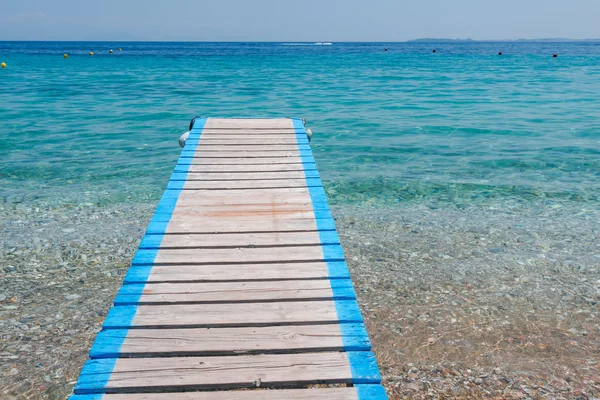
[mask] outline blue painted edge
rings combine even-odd
[[[98,334],[90,352],[91,359],[98,354],[118,354],[127,334],[127,329],[132,326],[137,310],[135,305],[124,310],[119,307],[111,307],[102,328],[118,325],[124,329],[123,334],[111,336],[111,340],[106,340],[106,335],[101,332]],[[93,380],[91,392],[97,392],[103,389],[110,378],[116,358],[103,359],[100,364],[93,359],[86,362],[75,387],[75,394],[86,394],[80,390],[82,386],[89,386],[90,381]],[[161,241],[177,201],[179,194],[172,191],[168,196],[163,195],[156,209],[155,214],[148,227],[147,231],[156,233],[152,240],[157,249]],[[146,281],[152,268],[147,268],[142,271],[136,270],[136,280],[141,283],[134,285],[128,285],[126,279],[118,294],[117,299],[125,294],[136,303],[139,302]],[[150,250],[154,254],[149,254],[148,250],[138,250],[136,257],[140,254],[147,260],[151,257],[153,263],[158,250]],[[206,121],[206,119],[197,119],[192,130],[200,133]],[[195,149],[195,144],[191,143],[183,148]]]
[[[97,336],[90,352],[90,359],[107,358],[118,358],[120,355],[121,346],[128,333],[128,329],[112,329],[110,330],[104,330],[99,332]]]
[[[370,349],[370,341],[365,327],[360,309],[356,300],[344,301],[337,300],[336,291],[341,290],[331,278],[330,280],[334,294],[334,299],[344,346],[344,348],[351,348],[352,344],[350,338],[365,334]],[[353,379],[353,383],[357,384],[368,383],[380,383],[381,378],[375,357],[373,353],[366,351],[361,351],[357,352],[347,352]],[[339,269],[343,268],[348,276],[350,276],[343,252],[341,246],[334,250],[331,246],[322,246],[324,257],[326,260],[330,257],[342,257],[337,260],[335,267],[339,273]],[[325,202],[316,199],[324,195],[322,185],[319,185],[320,189],[318,192],[313,190],[313,186],[308,184],[308,181],[320,180],[320,178],[307,178],[307,184],[311,196],[311,200],[321,203]],[[302,121],[293,120],[294,128],[298,135],[306,132]],[[317,229],[321,232],[322,223],[328,219],[316,219],[317,223]],[[367,389],[362,389],[363,399],[372,397],[363,397],[369,394]],[[343,289],[350,290],[354,293],[354,287]],[[314,161],[311,150],[310,157],[314,163]],[[328,269],[333,268],[328,261]],[[360,322],[358,323],[349,324],[345,322]],[[329,223],[335,225],[332,218]],[[362,393],[357,389],[359,397]],[[382,393],[385,399],[385,392]],[[318,212],[322,212],[322,207]]]
[[[385,390],[383,386],[376,384],[358,384],[354,385],[356,392],[358,400],[387,400],[388,398]]]
[[[348,357],[352,374],[353,382],[355,384],[360,384],[381,383],[381,377],[375,356],[372,352],[364,351],[359,352],[348,352],[346,353]]]
[[[106,385],[109,380],[117,360],[116,358],[109,358],[103,359],[88,360],[84,365],[74,389],[74,393],[77,395],[90,394],[94,394],[103,391]]]
[[[68,396],[68,400],[100,400],[103,398],[104,394],[91,394],[87,395],[73,395],[69,397]]]
[[[109,311],[107,316],[104,321],[102,329],[128,329],[133,326],[132,322],[136,314],[137,310],[137,306],[113,306]]]

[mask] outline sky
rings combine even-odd
[[[227,41],[401,41],[419,38],[472,38],[478,40],[493,40],[527,38],[600,38],[600,0],[301,0],[15,0],[0,0],[0,40],[90,40]]]

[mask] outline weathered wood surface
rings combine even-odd
[[[129,285],[124,285],[115,299],[115,305],[148,304],[212,303],[239,303],[310,300],[351,299],[355,298],[351,280],[341,280],[334,282],[326,280],[291,280],[289,281],[244,282],[182,283],[135,284]]]
[[[264,221],[256,220],[223,220],[219,223],[218,219],[205,221],[201,225],[183,219],[174,219],[168,224],[167,233],[215,233],[238,232],[274,232],[297,231],[313,231],[317,229],[316,221],[313,219],[305,219],[273,220]]]
[[[244,118],[209,118],[203,128],[203,132],[212,129],[242,129],[246,130],[253,129],[259,130],[266,129],[278,129],[283,128],[293,130],[294,126],[292,122],[289,118],[249,119]]]
[[[245,165],[232,164],[228,165],[198,164],[193,164],[189,166],[185,166],[185,170],[180,166],[175,167],[175,172],[181,171],[185,171],[190,175],[198,173],[219,172],[219,173],[226,172],[245,172],[249,173],[266,172],[294,171],[301,172],[307,170],[316,170],[316,165],[313,163],[298,163],[292,164],[267,164]]]
[[[273,152],[278,151],[293,152],[297,154],[299,149],[309,150],[309,145],[298,145],[297,143],[287,144],[262,144],[250,145],[246,144],[240,145],[230,143],[225,145],[223,144],[214,144],[213,142],[205,141],[201,141],[201,146],[199,146],[195,153],[201,152],[219,155],[224,152],[242,152],[247,154],[251,154],[265,152]]]
[[[248,390],[229,391],[189,392],[151,393],[121,394],[107,394],[103,396],[101,400],[281,400],[285,399],[290,400],[359,400],[356,388],[316,388],[313,389]],[[88,396],[72,396],[70,400],[91,400]]]
[[[222,181],[209,181],[188,179],[183,186],[184,189],[247,189],[270,188],[303,188],[308,186],[306,179],[282,179],[260,180],[244,180],[234,181],[230,180]]]
[[[189,181],[199,180],[200,181],[244,181],[249,180],[253,181],[270,180],[295,179],[295,180],[304,179],[306,176],[304,170],[295,170],[297,171],[261,172],[224,172],[216,173],[214,172],[188,173],[185,179]]]
[[[153,283],[164,282],[208,282],[231,281],[277,280],[294,279],[320,279],[331,278],[336,279],[349,277],[345,265],[339,262],[335,263],[329,262],[308,262],[306,263],[284,263],[262,264],[236,264],[213,266],[215,265],[170,265],[166,266],[156,265],[145,267],[131,267],[125,279],[126,283],[134,283],[149,282]],[[150,270],[149,275],[146,270]]]
[[[169,264],[188,264],[192,265],[205,264],[259,263],[336,260],[343,257],[338,245],[330,245],[337,247],[331,251],[336,255],[328,255],[321,245],[316,245],[312,246],[284,247],[271,247],[267,253],[263,247],[255,248],[232,248],[218,249],[208,248],[160,249],[154,259],[153,264],[160,264],[164,265]],[[135,265],[146,264],[153,250],[139,250],[133,263]]]
[[[249,221],[276,222],[284,220],[296,220],[301,219],[316,220],[313,210],[302,209],[302,207],[274,207],[269,209],[249,208],[237,210],[208,210],[188,208],[189,209],[178,209],[174,211],[171,217],[173,221],[183,220],[200,226],[206,223],[217,222],[222,221],[225,217],[233,221]]]
[[[355,382],[348,359],[353,353],[333,352],[321,353],[279,354],[209,357],[130,358],[92,360],[87,362],[76,388],[82,391],[91,388],[101,380],[106,392],[122,390],[135,391],[179,390],[231,388],[280,387],[292,384],[306,384],[323,383],[328,384],[351,383]],[[112,372],[106,383],[101,373],[85,374],[86,368],[95,371],[103,371],[109,368]],[[374,363],[374,358],[371,353],[362,352],[362,356]],[[370,381],[374,383],[379,383],[374,376]],[[369,382],[369,376],[362,379]]]
[[[249,190],[233,190],[225,192],[209,191],[184,191],[179,194],[175,211],[182,205],[190,204],[190,205],[233,204],[242,204],[246,203],[259,204],[288,204],[301,202],[305,204],[311,204],[311,199],[309,189],[305,188],[282,188],[270,190],[261,189]]]
[[[161,329],[106,330],[99,333],[91,353],[90,358],[136,357],[189,356],[255,354],[302,352],[351,351],[361,350],[367,351],[371,348],[366,330],[361,324],[348,325],[343,331],[338,324],[324,325],[259,327],[247,328],[213,328]],[[111,344],[115,341],[123,341],[121,346],[116,352]]]
[[[199,139],[199,143],[203,146],[219,145],[226,146],[230,145],[237,146],[243,145],[246,146],[263,146],[267,143],[275,145],[297,145],[299,141],[297,137],[285,134],[280,135],[276,134],[265,134],[257,136],[253,138],[246,135],[234,135],[230,134],[228,135],[204,135]],[[308,144],[308,140],[302,142]]]
[[[275,157],[243,157],[239,154],[232,157],[183,157],[178,160],[179,165],[187,164],[196,165],[270,165],[293,164],[297,164],[301,165],[304,161],[302,157],[298,156],[291,156],[283,157],[279,156]]]
[[[182,151],[182,158],[189,158],[213,160],[221,161],[236,160],[242,158],[249,161],[262,160],[267,163],[271,160],[275,162],[280,161],[284,161],[288,162],[292,159],[296,159],[300,157],[300,151],[296,150],[266,151],[254,151],[253,149],[249,149],[238,151],[226,151],[214,152],[207,149],[203,149],[191,152]]]
[[[321,235],[316,231],[312,232],[271,232],[267,233],[227,234],[218,235],[214,234],[193,234],[165,235],[159,238],[152,236],[145,236],[141,243],[139,248],[143,249],[154,248],[158,246],[162,249],[172,248],[199,247],[237,247],[260,246],[269,247],[287,245],[308,245],[321,244],[324,239],[326,244],[339,244],[339,239],[335,233]]]
[[[194,126],[160,203],[128,271],[120,290],[96,340],[76,385],[73,400],[166,400],[283,399],[382,400],[386,398],[363,321],[335,226],[305,132],[299,128],[299,120],[281,119],[211,119]],[[314,384],[351,384],[355,387],[306,389]]]
[[[212,304],[143,305],[137,307],[131,306],[116,306],[111,309],[104,323],[103,328],[123,328],[194,327],[238,327],[279,325],[304,325],[324,323],[340,323],[342,319],[337,312],[341,310],[348,310],[348,315],[343,321],[348,323],[359,322],[360,314],[355,313],[356,302],[352,300],[342,300],[338,301],[312,301],[268,303]],[[129,321],[132,314],[134,315],[133,322]]]

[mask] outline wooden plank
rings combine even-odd
[[[314,231],[312,232],[272,232],[268,233],[226,234],[191,234],[169,235],[146,235],[142,240],[139,247],[141,249],[152,249],[159,248],[163,249],[172,248],[186,248],[193,247],[197,248],[208,247],[266,247],[287,245],[334,244],[339,244],[339,237],[335,231],[322,232]]]
[[[379,383],[380,379],[373,354],[369,352],[325,352],[323,353],[277,354],[242,356],[200,357],[136,358],[102,359],[88,360],[84,366],[80,378],[75,387],[75,394],[111,392],[161,391],[166,390],[177,391],[198,389],[276,387],[293,385],[359,383]],[[358,371],[350,369],[351,358],[365,364],[364,370]]]
[[[308,170],[312,170],[316,171],[316,164],[312,163],[313,164],[290,163],[292,164],[268,164],[246,165],[224,165],[204,164],[182,165],[177,165],[174,172],[205,173],[231,173],[246,172],[250,173],[267,172],[275,172],[296,171],[300,172]]]
[[[227,159],[245,158],[246,159],[258,159],[265,158],[270,159],[275,158],[277,159],[296,158],[300,156],[300,150],[260,151],[254,151],[253,149],[249,149],[237,151],[223,151],[215,152],[205,149],[201,146],[195,151],[190,151],[182,150],[180,158],[192,158]]]
[[[281,262],[342,260],[344,256],[340,245],[320,245],[306,246],[302,245],[290,247],[252,248],[191,248],[173,249],[147,250],[142,249],[138,250],[133,260],[132,265],[160,264],[165,265],[171,264],[182,265],[186,264],[193,265],[205,264],[246,263],[262,263]]]
[[[351,281],[346,279],[333,281],[325,280],[305,280],[236,282],[186,283],[128,284],[123,285],[114,302],[115,305],[157,304],[167,304],[186,303],[190,304],[213,303],[231,303],[310,300],[354,299],[355,295]]]
[[[302,178],[300,179],[275,179],[265,180],[217,181],[210,181],[186,180],[185,182],[175,181],[169,182],[168,188],[173,188],[181,186],[186,190],[201,189],[247,189],[270,188],[300,188],[312,186],[320,186],[320,179]]]
[[[127,394],[104,394],[101,399],[92,399],[91,396],[81,395],[70,396],[69,400],[280,400],[284,399],[291,400],[365,400],[368,398],[360,399],[357,396],[357,390],[353,387],[348,387],[344,388],[293,389],[267,390],[214,391],[202,392],[151,393]]]
[[[183,282],[208,282],[231,281],[275,280],[296,279],[322,279],[326,278],[339,279],[350,277],[346,264],[342,262],[312,262],[308,263],[284,263],[262,264],[243,264],[221,265],[217,267],[210,265],[191,266],[187,265],[175,265],[133,266],[129,269],[124,281],[126,283],[134,283]]]
[[[218,219],[205,221],[200,223],[192,222],[185,219],[178,219],[172,218],[166,229],[166,234],[195,233],[232,233],[255,232],[275,232],[298,231],[312,231],[317,230],[316,220],[312,219],[293,219],[271,220],[231,220],[227,219],[219,221]],[[326,222],[321,225],[326,225],[327,228],[333,228],[334,224]],[[152,227],[148,227],[147,233],[163,233],[153,231]]]
[[[183,191],[177,195],[178,200],[177,207],[181,204],[280,204],[304,202],[310,201],[311,195],[308,188],[283,188],[276,190],[264,190],[260,189],[252,190],[233,190],[225,192],[213,191]]]
[[[300,201],[289,203],[263,203],[256,199],[249,199],[245,202],[241,199],[230,199],[232,203],[194,204],[190,202],[179,202],[177,205],[177,210],[193,212],[202,212],[216,216],[229,215],[229,213],[237,214],[244,213],[253,213],[251,212],[263,213],[269,211],[288,211],[305,212],[313,209],[311,202]]]
[[[264,144],[266,143],[252,145],[231,143],[227,144],[210,142],[201,140],[200,143],[196,151],[209,152],[217,155],[223,152],[242,152],[246,153],[263,152],[287,151],[310,150],[310,145],[299,145],[298,143],[286,144]]]
[[[115,306],[109,312],[103,326],[106,329],[146,328],[221,327],[241,327],[279,325],[304,325],[328,323],[360,323],[362,318],[356,302],[352,300],[341,300],[337,301],[315,301],[263,303],[219,304],[152,305],[130,306]]]
[[[173,180],[184,179],[190,181],[196,180],[209,181],[226,181],[230,180],[237,181],[253,180],[251,181],[268,180],[295,179],[304,179],[308,176],[314,178],[318,176],[317,171],[307,171],[308,173],[302,170],[298,170],[294,171],[260,172],[230,172],[226,173],[204,172],[199,173],[193,172],[189,172],[186,174],[178,174],[176,171],[170,179]]]
[[[237,210],[232,209],[214,210],[207,210],[204,208],[197,208],[189,207],[184,209],[177,209],[172,213],[171,221],[176,221],[186,219],[191,223],[200,224],[215,222],[221,222],[223,218],[228,218],[229,221],[254,221],[258,220],[262,222],[287,220],[296,219],[307,219],[311,220],[315,219],[315,212],[312,210],[304,209],[300,207],[273,207],[270,209],[265,208],[261,209],[254,207],[248,207]]]
[[[275,118],[263,119],[255,118],[251,119],[237,118],[208,118],[203,129],[236,129],[268,129],[283,128],[292,129],[294,128],[292,120],[288,118]]]
[[[94,395],[72,395],[69,400],[231,400],[279,400],[283,399],[294,400],[387,400],[385,390],[381,385],[373,384],[361,384],[350,387],[310,388],[286,389],[263,389],[227,391],[153,393],[119,394],[104,394],[100,399]]]
[[[257,140],[261,140],[278,137],[281,138],[297,139],[301,140],[308,139],[305,133],[299,133],[292,129],[232,129],[206,129],[201,132],[196,133],[192,132],[189,136],[190,140],[195,140],[209,137],[232,138],[244,138]]]
[[[210,328],[106,330],[99,333],[90,352],[90,358],[143,357],[178,356],[202,356],[307,352],[342,351],[368,351],[371,347],[366,328],[361,324],[347,324],[342,327],[336,324],[320,325],[238,328]]]
[[[297,156],[283,157],[261,157],[247,158],[238,154],[235,158],[230,157],[228,158],[211,158],[207,157],[199,158],[186,157],[178,159],[178,165],[261,165],[265,164],[269,165],[290,164],[302,164],[305,160],[301,157]]]
[[[203,146],[215,144],[226,145],[232,144],[239,145],[263,145],[267,144],[280,145],[284,145],[286,144],[293,145],[301,143],[306,145],[309,141],[300,139],[298,135],[293,136],[285,134],[265,134],[253,137],[248,137],[248,135],[239,135],[229,134],[225,135],[211,134],[204,134],[199,137],[199,141]],[[195,139],[187,139],[191,141]]]

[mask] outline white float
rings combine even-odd
[[[184,147],[187,140],[189,136],[190,132],[191,131],[187,131],[180,136],[179,140],[179,144],[182,148]]]

